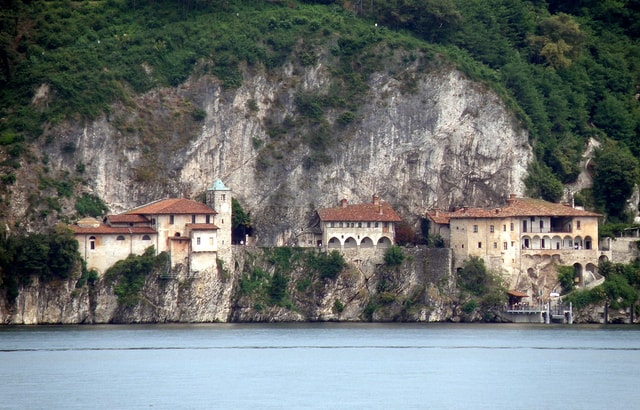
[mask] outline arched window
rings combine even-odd
[[[142,238],[142,240],[149,240],[151,239],[149,235],[143,235]]]
[[[91,250],[95,249],[95,247],[96,237],[94,236],[90,236],[92,237],[89,237],[90,244],[90,248]]]
[[[122,235],[118,235],[120,236],[117,236],[116,240],[120,241],[124,241],[125,239],[126,238]]]

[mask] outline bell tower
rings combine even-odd
[[[224,185],[220,179],[218,179],[206,190],[206,204],[217,212],[214,218],[213,223],[218,227],[217,236],[218,252],[221,259],[228,261],[231,254],[232,228],[232,191]]]

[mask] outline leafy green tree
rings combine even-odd
[[[65,279],[69,277],[80,260],[80,256],[78,250],[78,243],[74,237],[73,233],[65,224],[58,224],[50,235],[49,246],[48,264],[50,275],[53,277]]]
[[[76,210],[80,216],[86,216],[99,217],[104,215],[108,212],[108,208],[106,205],[98,196],[87,193],[83,193],[81,197],[76,200],[75,206]]]
[[[307,253],[307,262],[310,268],[317,272],[322,279],[335,279],[346,265],[344,258],[341,253],[336,250],[333,250],[328,253]]]
[[[576,20],[570,14],[559,13],[541,21],[538,26],[538,35],[532,35],[529,39],[535,54],[553,68],[558,69],[568,68],[580,53],[585,36]]]
[[[633,191],[634,186],[638,181],[639,176],[638,165],[638,161],[630,152],[627,148],[619,144],[608,144],[595,151],[595,172],[593,182],[593,191],[594,197],[598,205],[611,217],[624,221],[626,218],[625,213],[626,203]]]
[[[568,293],[572,291],[575,287],[575,280],[574,282],[575,274],[575,268],[571,266],[558,266],[558,280],[560,283],[563,293]]]
[[[401,248],[395,245],[393,245],[386,250],[384,256],[384,260],[386,265],[390,267],[396,267],[401,265],[405,258]]]
[[[525,185],[527,188],[527,193],[530,197],[543,199],[552,202],[558,202],[561,198],[564,190],[562,183],[557,179],[548,166],[535,162],[529,165],[529,174],[525,180]]]
[[[481,296],[487,292],[489,288],[489,281],[488,272],[483,259],[475,256],[472,256],[463,262],[463,266],[457,273],[457,283],[460,288],[476,296]]]
[[[236,198],[232,198],[232,227],[233,243],[237,244],[245,240],[246,235],[251,233],[252,230],[250,214],[246,213],[239,202]]]
[[[269,289],[269,294],[271,303],[275,305],[280,305],[284,299],[287,294],[287,287],[289,282],[289,278],[284,274],[278,270],[277,270],[272,277]]]
[[[619,97],[607,93],[603,101],[598,104],[593,119],[595,124],[604,131],[613,139],[627,143],[631,142],[634,147],[638,148],[635,140],[637,139],[635,130],[636,126],[636,122],[629,110],[627,104]],[[637,156],[640,152],[635,152]]]

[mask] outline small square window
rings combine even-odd
[[[473,232],[476,233],[478,232],[478,225],[473,225]]]
[[[482,248],[482,242],[478,242],[478,248]]]

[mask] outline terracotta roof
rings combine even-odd
[[[156,201],[128,211],[124,214],[154,215],[161,214],[209,214],[213,215],[218,213],[205,204],[201,202],[196,201],[183,198],[173,198]]]
[[[121,214],[117,215],[109,215],[106,217],[109,223],[115,224],[120,223],[150,223],[149,219],[142,215],[134,214]]]
[[[568,205],[553,203],[538,199],[524,198],[512,198],[504,208],[491,208],[493,209],[464,207],[451,212],[438,211],[438,217],[435,217],[435,211],[427,212],[427,216],[438,223],[448,223],[448,219],[479,218],[500,218],[511,217],[534,216],[569,217],[598,217],[602,216],[601,214],[574,208]],[[434,218],[438,218],[437,222]]]
[[[508,295],[516,297],[528,297],[529,295],[525,293],[515,290],[509,290],[507,293]]]
[[[400,222],[401,219],[389,204],[381,200],[378,204],[370,203],[350,205],[322,209],[318,210],[318,214],[321,220],[326,222],[331,221],[351,221],[356,222],[360,221],[383,222]]]
[[[214,224],[205,224],[202,223],[198,224],[186,224],[185,226],[189,229],[193,231],[203,231],[216,230],[220,229]]]
[[[439,210],[437,211],[428,211],[426,215],[430,219],[437,224],[449,224],[449,212]]]
[[[70,225],[69,228],[76,234],[99,234],[103,235],[108,234],[114,235],[123,234],[156,234],[156,231],[149,227],[114,227],[101,223],[95,227],[83,227],[76,225]]]

